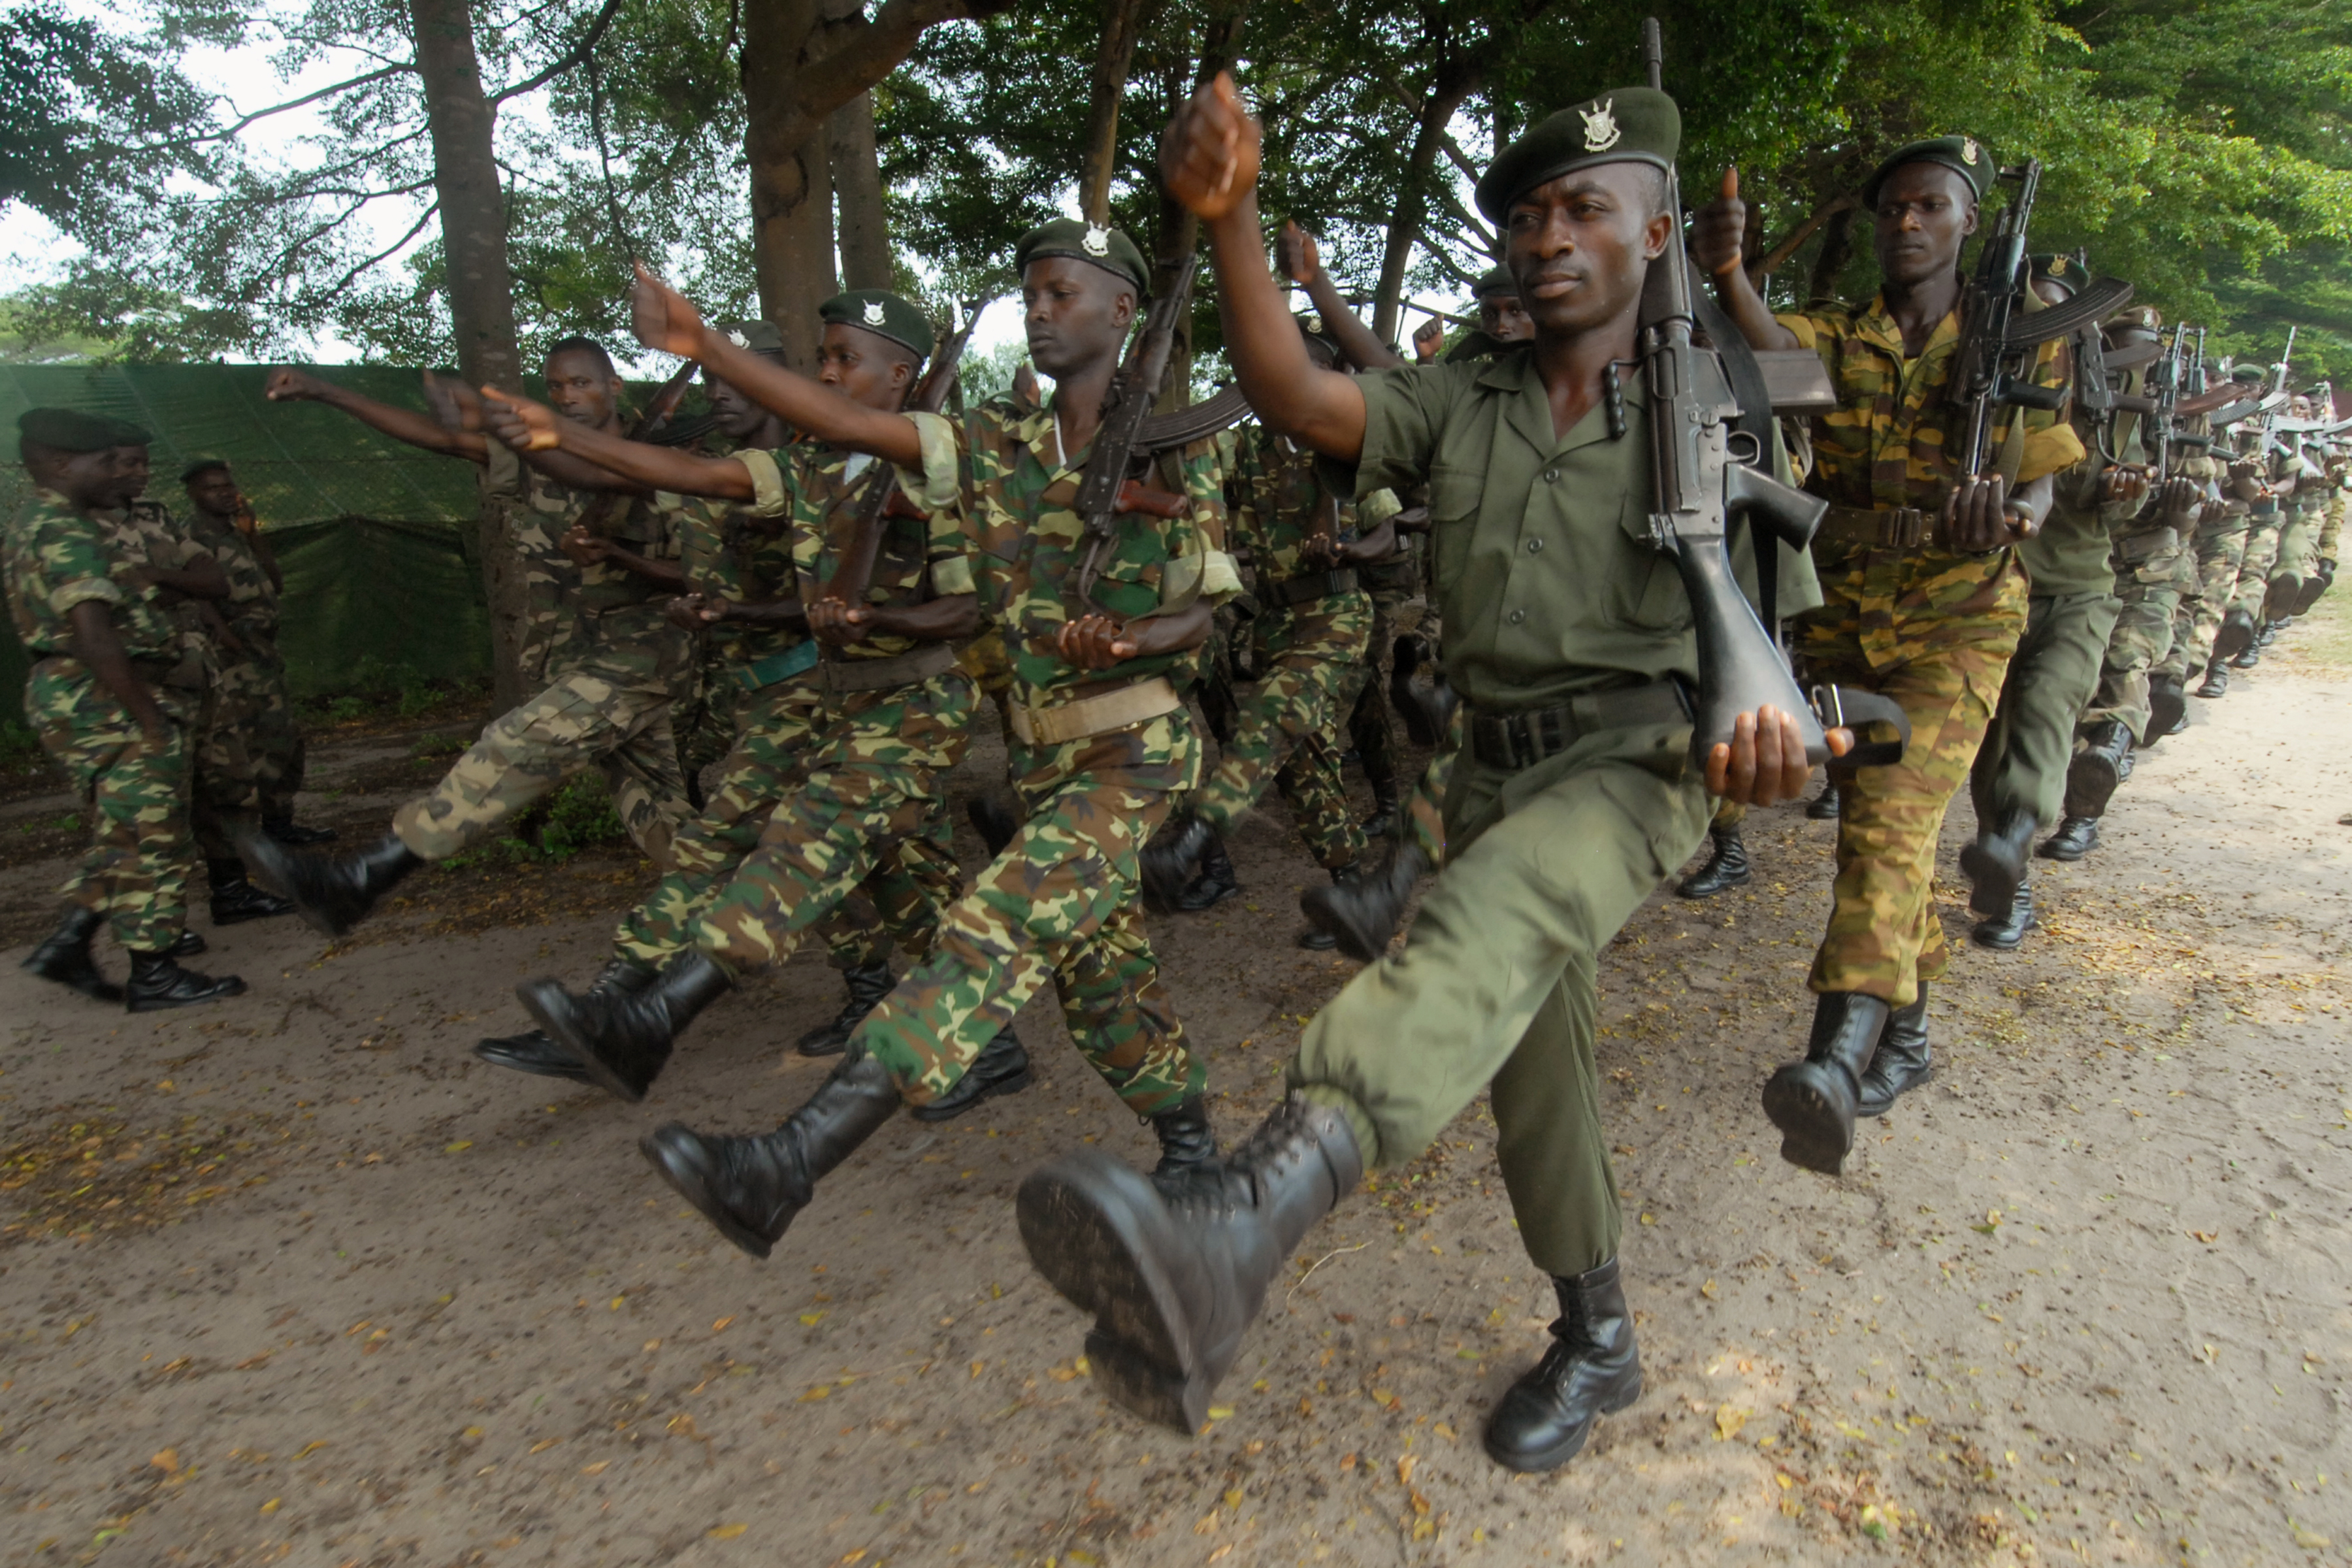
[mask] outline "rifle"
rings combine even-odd
[[[862,604],[871,584],[886,519],[899,493],[892,466],[877,458],[872,464],[874,470],[859,493],[854,532],[824,595],[848,605]],[[942,342],[902,408],[935,413],[943,405],[960,370],[961,358],[985,301],[967,305],[961,326]]]
[[[1144,326],[1107,391],[1097,428],[1075,504],[1088,542],[1078,573],[1077,597],[1087,601],[1099,575],[1103,552],[1117,538],[1118,515],[1137,510],[1169,519],[1184,514],[1186,498],[1146,487],[1131,471],[1145,423],[1150,416],[1171,355],[1177,324],[1188,309],[1199,258],[1196,251],[1179,263],[1171,287],[1150,305]]]
[[[646,440],[675,413],[699,368],[698,361],[686,361],[656,393],[628,429],[626,438],[635,441]],[[585,507],[573,526],[598,536],[610,522],[616,509],[633,498],[614,489],[601,490]]]
[[[1770,402],[1745,340],[1715,311],[1708,324],[1711,348],[1693,342],[1701,309],[1677,220],[1674,240],[1645,277],[1640,319],[1639,353],[1648,401],[1654,506],[1648,521],[1654,545],[1674,559],[1693,608],[1699,674],[1690,756],[1703,768],[1716,744],[1731,742],[1737,716],[1769,704],[1798,718],[1809,763],[1830,757],[1822,721],[1797,685],[1787,662],[1733,576],[1727,549],[1727,528],[1735,516],[1749,522],[1760,571],[1779,540],[1803,550],[1828,508],[1825,501],[1783,484],[1760,468],[1770,449]],[[1663,45],[1657,20],[1643,25],[1643,48],[1652,89],[1662,90]],[[1682,213],[1677,170],[1667,168],[1667,211]]]

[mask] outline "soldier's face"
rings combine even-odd
[[[1032,261],[1024,271],[1022,282],[1025,331],[1032,362],[1039,373],[1058,378],[1098,366],[1105,358],[1115,359],[1124,343],[1136,310],[1136,294],[1132,286],[1104,268],[1067,257],[1046,257]]]
[[[583,351],[567,351],[550,357],[544,367],[549,405],[560,415],[595,429],[613,423],[621,393],[621,382],[598,357]]]
[[[1479,318],[1482,330],[1496,341],[1507,343],[1528,341],[1534,336],[1534,325],[1517,295],[1494,294],[1479,300]]]
[[[705,372],[706,394],[719,428],[730,437],[740,439],[751,436],[764,424],[768,412],[730,384]]]
[[[1881,185],[1874,213],[1875,255],[1885,279],[1901,286],[1916,286],[1957,271],[1961,245],[1978,226],[1978,207],[1964,179],[1956,172],[1938,163],[1922,162],[1905,164],[1892,173]]]
[[[187,482],[186,488],[192,502],[201,510],[211,516],[224,517],[235,514],[238,499],[238,489],[232,474],[226,468],[212,468],[202,471]]]
[[[49,447],[37,447],[28,442],[25,446],[24,461],[36,485],[59,494],[79,508],[90,510],[105,510],[125,505],[137,494],[118,495],[121,447],[84,452],[68,452]]]
[[[142,446],[125,446],[110,449],[113,459],[110,479],[117,499],[102,504],[118,507],[126,506],[140,498],[147,488],[151,476],[151,467],[147,447]]]
[[[1662,255],[1671,233],[1670,219],[1654,209],[1659,186],[1657,172],[1646,165],[1621,162],[1592,166],[1554,178],[1515,200],[1506,216],[1507,252],[1504,261],[1518,282],[1519,299],[1535,334],[1574,335],[1597,329],[1632,311],[1638,300],[1648,261]]]
[[[913,366],[906,360],[904,348],[891,340],[846,323],[834,322],[827,325],[820,343],[817,379],[855,402],[878,410],[896,411],[902,407],[913,376]]]

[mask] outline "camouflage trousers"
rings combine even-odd
[[[1307,1025],[1287,1078],[1294,1089],[1347,1117],[1368,1166],[1394,1167],[1416,1158],[1489,1085],[1499,1160],[1521,1242],[1538,1268],[1561,1277],[1585,1272],[1617,1254],[1622,1221],[1595,1068],[1598,953],[1700,841],[1710,806],[1702,781],[1681,762],[1682,735],[1662,757],[1652,732],[1616,731],[1588,737],[1564,754],[1513,774],[1463,757],[1447,790],[1452,861],[1426,892],[1402,949],[1361,970]]]
[[[1970,774],[1971,794],[1980,827],[2017,814],[2030,815],[2043,828],[2057,823],[2079,721],[2095,693],[2121,604],[2111,593],[2032,595],[2026,624],[2006,671],[1996,710],[1979,747]]]
[[[766,818],[757,842],[693,921],[693,943],[736,973],[780,964],[796,949],[802,931],[832,915],[851,893],[878,870],[929,887],[930,898],[914,900],[917,910],[949,901],[961,889],[953,858],[940,855],[932,825],[942,816],[943,779],[967,750],[979,697],[974,681],[958,668],[918,685],[853,696],[846,709],[809,742],[790,784]]]
[[[1946,809],[1968,774],[1990,724],[2007,666],[2024,626],[2028,589],[2021,571],[2011,570],[1994,584],[1990,602],[1963,612],[1898,618],[1891,627],[1896,656],[1874,662],[1863,645],[1864,621],[1852,600],[1838,596],[1801,620],[1800,648],[1815,680],[1865,688],[1898,701],[1912,722],[1912,738],[1901,763],[1839,773],[1841,801],[1832,910],[1807,984],[1817,993],[1852,992],[1875,995],[1900,1008],[1916,998],[1917,983],[1940,976],[1949,958],[1933,901],[1936,853]]]
[[[2278,559],[2280,543],[2286,519],[2275,502],[2259,503],[2252,513],[2236,584],[2228,608],[2244,610],[2259,623],[2264,616],[2271,577]],[[2260,510],[2265,504],[2270,510]]]
[[[686,816],[683,783],[669,721],[671,698],[664,692],[627,687],[590,672],[576,670],[558,677],[542,691],[494,721],[428,795],[405,803],[394,814],[393,830],[411,851],[425,860],[442,860],[495,835],[514,816],[580,770],[597,766],[607,779],[615,812],[639,848],[665,870],[669,867],[672,837]]]
[[[63,770],[89,818],[90,845],[61,890],[68,902],[105,917],[117,942],[126,950],[152,952],[172,947],[185,928],[187,888],[194,854],[189,822],[191,704],[181,694],[162,689],[155,693],[167,720],[164,744],[152,747],[127,710],[74,660],[49,658],[35,665],[26,689],[24,709],[47,755]]]
[[[1456,707],[1447,733],[1402,804],[1401,814],[1405,840],[1418,848],[1433,869],[1444,867],[1447,860],[1447,838],[1444,816],[1447,794],[1462,746],[1467,704]]]
[[[697,792],[700,776],[711,764],[730,761],[734,745],[743,731],[742,710],[761,693],[746,693],[735,678],[737,665],[713,659],[704,665],[694,698],[673,710],[672,727],[678,752],[681,774],[691,795]]]
[[[903,1097],[919,1105],[949,1092],[982,1049],[1048,979],[1054,981],[1073,1042],[1121,1100],[1140,1117],[1163,1111],[1204,1090],[1206,1072],[1189,1051],[1139,912],[1139,855],[1142,846],[1168,816],[1175,795],[1198,779],[1201,744],[1182,710],[1144,725],[1035,753],[1017,749],[1027,818],[1006,848],[943,915],[929,953],[859,1026],[849,1048],[870,1051],[888,1068]]]
[[[1419,608],[1402,589],[1372,589],[1368,592],[1372,610],[1368,642],[1358,668],[1354,696],[1347,710],[1346,726],[1351,748],[1358,753],[1367,779],[1377,789],[1384,784],[1392,785],[1400,779],[1402,756],[1398,735],[1399,722],[1391,700],[1399,638],[1418,623]]]
[[[194,743],[192,827],[206,858],[235,858],[234,836],[267,816],[290,816],[293,796],[299,789],[306,759],[286,686],[284,666],[274,658],[223,658],[203,710]]]
[[[1191,808],[1222,834],[1228,833],[1272,784],[1280,790],[1311,853],[1327,870],[1352,866],[1364,850],[1365,837],[1354,818],[1341,770],[1339,732],[1343,696],[1360,671],[1372,617],[1369,601],[1360,592],[1331,595],[1297,609],[1263,612],[1254,623],[1261,679],[1241,704],[1232,742],[1222,748],[1218,768],[1190,803]]]
[[[2221,620],[2231,608],[2244,560],[2251,519],[2244,510],[2232,509],[2199,523],[2194,542],[2198,591],[2195,600],[2185,603],[2175,617],[2176,657],[2184,678],[2206,668]]]
[[[2132,560],[2119,553],[2115,562],[2119,608],[2102,663],[2096,690],[2079,721],[2085,727],[2109,720],[2123,721],[2137,744],[2145,744],[2150,715],[2150,678],[2165,668],[2172,651],[2176,620],[2194,568],[2187,548],[2177,547]]]

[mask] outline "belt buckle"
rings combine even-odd
[[[1533,734],[1525,711],[1515,711],[1506,717],[1503,727],[1508,770],[1516,772],[1531,765],[1537,760]]]

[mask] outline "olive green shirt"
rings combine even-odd
[[[1357,493],[1426,484],[1432,520],[1433,595],[1444,624],[1448,681],[1475,708],[1504,710],[1553,706],[1580,693],[1675,677],[1695,684],[1698,673],[1692,609],[1675,563],[1652,544],[1647,519],[1654,482],[1642,379],[1637,371],[1623,378],[1624,435],[1611,439],[1605,406],[1596,406],[1564,436],[1554,434],[1550,406],[1531,351],[1517,348],[1489,360],[1397,368],[1359,376],[1368,418],[1356,480]],[[1785,616],[1820,604],[1820,591],[1808,557],[1780,545],[1779,610]],[[1744,589],[1755,595],[1749,530],[1734,529],[1732,559]]]

